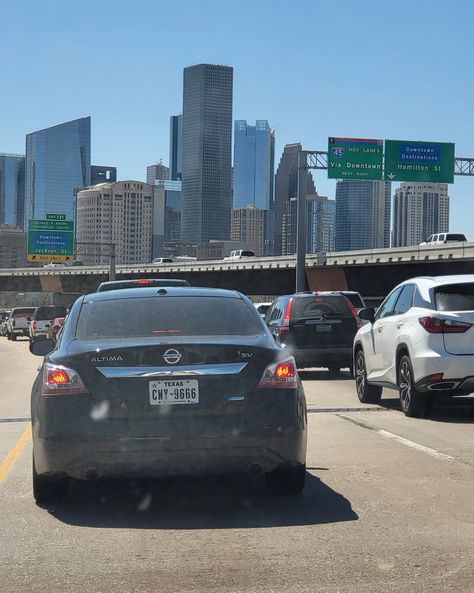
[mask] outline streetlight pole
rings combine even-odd
[[[299,151],[297,157],[298,176],[297,193],[297,225],[296,248],[296,292],[303,292],[306,288],[306,277],[305,266],[306,246],[307,224],[307,202],[306,198],[307,190],[307,151]]]

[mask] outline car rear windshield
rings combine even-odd
[[[12,315],[13,318],[18,318],[30,316],[34,313],[36,309],[35,308],[32,308],[28,309],[22,309],[14,311]]]
[[[329,295],[327,296],[317,296],[299,297],[295,298],[292,305],[291,314],[292,317],[301,319],[319,317],[352,317],[352,312],[345,297],[341,295]]]
[[[66,307],[62,306],[52,306],[50,307],[39,307],[36,311],[34,316],[36,321],[47,320],[52,320],[58,317],[66,317]]]
[[[77,338],[84,339],[127,337],[151,337],[225,335],[254,335],[263,333],[264,329],[253,317],[246,303],[239,298],[215,297],[159,297],[153,297],[85,302],[82,307],[77,326]]]
[[[352,304],[355,308],[360,309],[365,307],[365,303],[363,301],[361,297],[358,293],[346,293],[344,296],[350,300]]]
[[[467,283],[461,284],[446,285],[435,289],[435,303],[437,311],[474,311],[474,283]]]

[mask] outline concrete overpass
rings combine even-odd
[[[411,247],[328,253],[324,254],[308,254],[306,260],[306,273],[307,289],[315,290],[346,289],[357,290],[366,297],[376,300],[384,296],[398,282],[417,275],[435,275],[455,273],[474,273],[474,243],[458,243],[429,247]],[[295,256],[281,256],[232,261],[215,260],[211,261],[178,261],[157,266],[149,264],[117,267],[116,279],[148,277],[183,278],[196,285],[235,289],[250,295],[276,295],[294,292],[295,283]],[[99,283],[108,279],[108,268],[104,266],[82,267],[60,268],[21,268],[0,270],[0,291],[23,292],[41,292],[79,294],[95,291]]]

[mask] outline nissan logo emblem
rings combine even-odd
[[[168,349],[163,355],[163,359],[164,359],[166,363],[173,365],[173,364],[177,364],[181,359],[181,355],[177,350],[173,349]]]

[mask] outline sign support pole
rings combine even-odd
[[[297,225],[296,248],[296,292],[301,292],[306,290],[306,283],[305,260],[306,253],[307,215],[307,206],[306,202],[307,186],[307,151],[299,151],[297,156],[298,172],[297,197]]]

